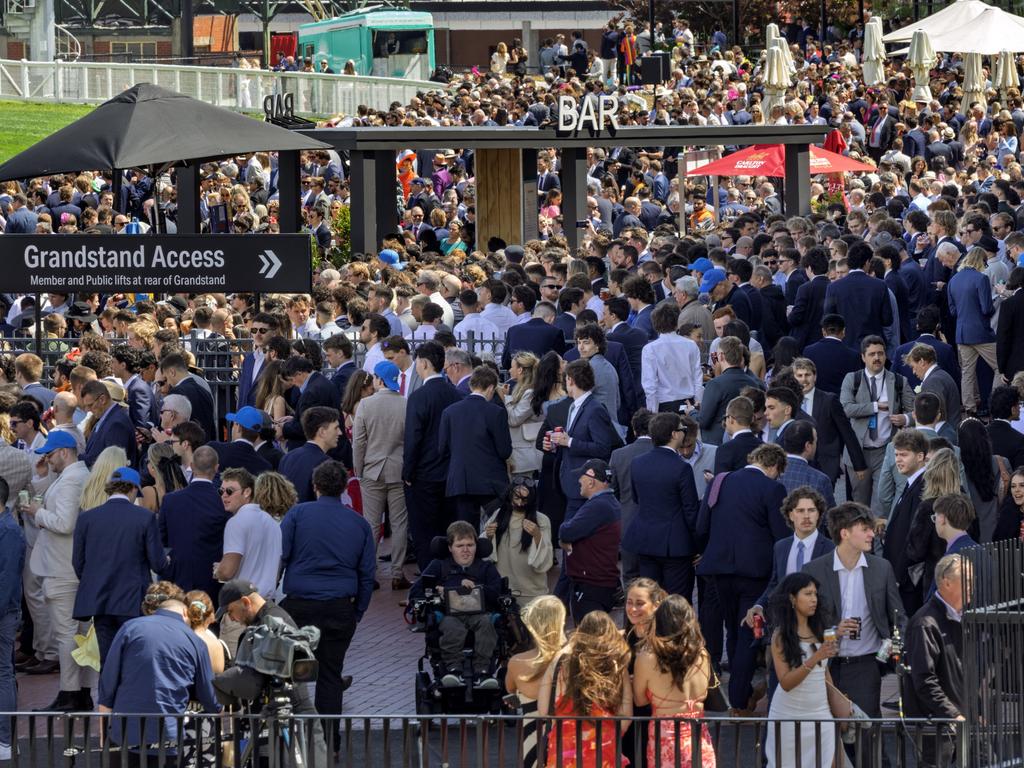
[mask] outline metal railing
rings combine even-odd
[[[530,719],[519,716],[368,717],[346,716],[332,718],[190,715],[113,716],[90,713],[64,715],[12,714],[12,767],[106,768],[131,765],[171,768],[266,766],[273,768],[327,768],[336,765],[381,768],[521,768],[531,733],[537,732],[538,762],[561,768],[589,765],[616,767],[643,764],[644,737],[651,732],[663,749],[655,751],[646,768],[680,768],[693,754],[693,766],[710,764],[700,759],[702,739],[710,741],[718,768],[760,768],[771,731],[776,766],[831,765],[829,755],[845,752],[854,768],[882,766],[883,755],[892,766],[920,765],[923,748],[962,740],[965,726],[959,722],[874,720],[866,721],[733,719],[709,717],[703,719],[659,718],[651,730],[646,718],[612,718],[584,721],[574,718]],[[937,749],[937,768],[966,768],[968,762],[960,749],[952,760]],[[126,746],[127,761],[118,740],[109,734],[143,733],[146,744]],[[255,733],[254,749],[246,750]]]
[[[243,111],[262,112],[264,97],[287,93],[295,94],[295,112],[309,115],[353,115],[361,104],[374,109],[387,109],[392,102],[408,103],[418,93],[444,89],[440,83],[404,79],[293,72],[275,72],[263,70],[159,64],[141,64],[106,62],[69,61],[35,62],[0,59],[0,99],[43,100],[64,103],[102,103],[139,82],[150,82],[218,106]],[[6,0],[23,3],[31,0]]]

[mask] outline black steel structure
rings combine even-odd
[[[535,194],[536,150],[556,147],[561,153],[562,216],[566,223],[586,218],[586,147],[711,147],[721,145],[784,144],[786,155],[785,211],[794,214],[810,213],[809,145],[822,142],[828,129],[823,126],[745,126],[719,127],[687,126],[642,126],[563,135],[552,129],[509,127],[385,128],[376,127],[299,130],[302,134],[331,145],[336,151],[348,153],[351,164],[352,250],[372,253],[379,246],[380,235],[397,230],[399,216],[395,204],[395,153],[404,148],[463,147],[477,149],[511,149],[521,151],[521,176],[507,179],[509,186],[533,184],[533,191],[524,196],[517,192],[513,197],[527,199]],[[299,199],[298,175],[285,175],[285,158],[292,155],[297,170],[299,153],[280,152],[282,166],[279,176],[282,214],[286,209],[285,198]],[[569,225],[564,229],[571,246],[576,247],[579,233]],[[477,240],[487,241],[486,224],[482,221]]]

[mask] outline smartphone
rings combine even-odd
[[[575,225],[577,229],[584,229],[588,228],[589,224],[589,220],[577,220]]]

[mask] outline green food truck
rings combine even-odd
[[[435,68],[433,19],[429,13],[398,9],[363,9],[326,20],[300,25],[298,32],[299,56],[313,59],[314,70],[318,72],[321,60],[326,59],[330,68],[336,73],[343,74],[346,62],[353,61],[357,75],[428,80]]]

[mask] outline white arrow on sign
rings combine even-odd
[[[268,249],[258,255],[261,260],[262,266],[258,273],[268,279],[273,278],[282,265],[281,261],[272,250]]]

